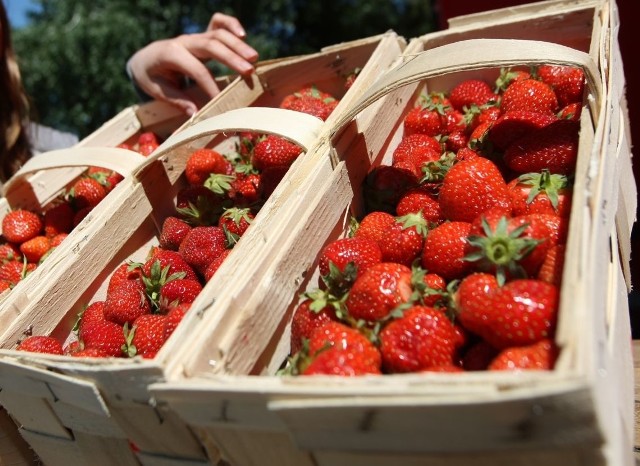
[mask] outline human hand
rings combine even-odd
[[[239,21],[234,17],[215,12],[211,19],[207,31],[203,33],[186,34],[170,39],[154,41],[136,52],[128,61],[128,69],[136,83],[144,92],[154,99],[167,101],[191,115],[197,111],[197,105],[181,87],[185,76],[190,78],[211,98],[217,95],[220,91],[210,71],[204,63],[211,60],[216,60],[242,75],[251,74],[254,69],[253,64],[258,60],[258,53],[244,41],[246,34]]]

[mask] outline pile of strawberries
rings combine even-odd
[[[394,151],[391,164],[376,166],[367,176],[363,190],[367,210],[346,237],[327,243],[319,258],[320,286],[305,293],[295,311],[291,322],[291,355],[282,373],[295,375],[326,374],[338,375],[385,374],[430,371],[525,370],[552,370],[560,350],[554,340],[572,194],[572,183],[578,151],[579,117],[582,108],[585,78],[581,68],[545,65],[529,70],[503,69],[494,84],[471,78],[455,84],[448,93],[429,93],[405,117],[403,138]]]
[[[18,208],[11,211],[2,219],[2,237],[0,241],[0,293],[12,288],[38,266],[54,248],[58,246],[66,237],[85,217],[123,178],[120,174],[102,167],[92,166],[78,178],[54,201],[48,205],[44,211],[39,212]],[[158,147],[158,138],[153,132],[145,132],[140,134],[134,146],[123,144],[119,146],[138,151],[147,155]]]
[[[92,302],[81,314],[75,327],[73,343],[64,347],[62,342],[50,336],[29,336],[19,343],[18,350],[76,356],[107,357],[134,357],[153,358],[175,329],[205,285],[210,280],[249,226],[264,203],[302,151],[300,147],[279,136],[244,132],[236,136],[235,150],[224,154],[210,148],[199,149],[190,154],[184,173],[185,184],[177,194],[174,214],[164,219],[157,246],[153,247],[144,263],[123,263],[110,277],[105,300]],[[338,103],[338,99],[310,85],[285,97],[279,107],[307,113],[325,120]]]

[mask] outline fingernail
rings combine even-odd
[[[190,106],[187,106],[185,110],[186,114],[190,117],[194,115],[196,113],[196,109],[194,107]]]

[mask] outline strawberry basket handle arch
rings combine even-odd
[[[284,109],[265,107],[248,107],[228,111],[206,119],[192,125],[173,135],[161,144],[145,163],[137,169],[135,174],[138,178],[148,166],[162,158],[170,166],[183,164],[194,148],[202,147],[202,139],[206,137],[221,133],[232,133],[248,131],[278,135],[300,146],[305,153],[316,143],[323,127],[324,122],[318,118],[304,113]]]
[[[588,102],[592,107],[597,120],[603,95],[603,82],[596,63],[590,55],[576,49],[553,43],[529,40],[485,39],[470,39],[442,46],[404,57],[402,62],[380,77],[361,97],[356,103],[337,120],[331,131],[332,138],[340,132],[364,109],[386,95],[403,86],[450,73],[483,69],[517,66],[529,66],[545,64],[574,66],[582,68],[585,74],[588,88],[593,96],[593,101]]]
[[[12,198],[12,193],[17,192],[29,181],[29,176],[40,171],[70,167],[81,167],[98,166],[115,171],[125,177],[131,175],[138,166],[144,162],[146,158],[141,154],[127,149],[99,147],[76,147],[45,152],[37,155],[28,160],[3,186],[3,195],[8,199]]]

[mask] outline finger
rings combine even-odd
[[[247,44],[231,34],[227,31],[221,30],[210,33],[195,35],[185,38],[183,44],[193,55],[205,61],[210,60],[216,60],[233,69],[241,74],[250,74],[254,69],[253,64],[258,58],[258,52]]]
[[[226,29],[238,37],[242,38],[246,38],[246,32],[237,18],[222,13],[216,12],[210,20],[207,30]]]
[[[177,53],[173,55],[172,62],[168,62],[166,66],[171,66],[172,70],[189,77],[194,80],[199,87],[211,98],[219,94],[220,90],[209,70],[203,63],[186,50],[183,50],[183,53]]]

